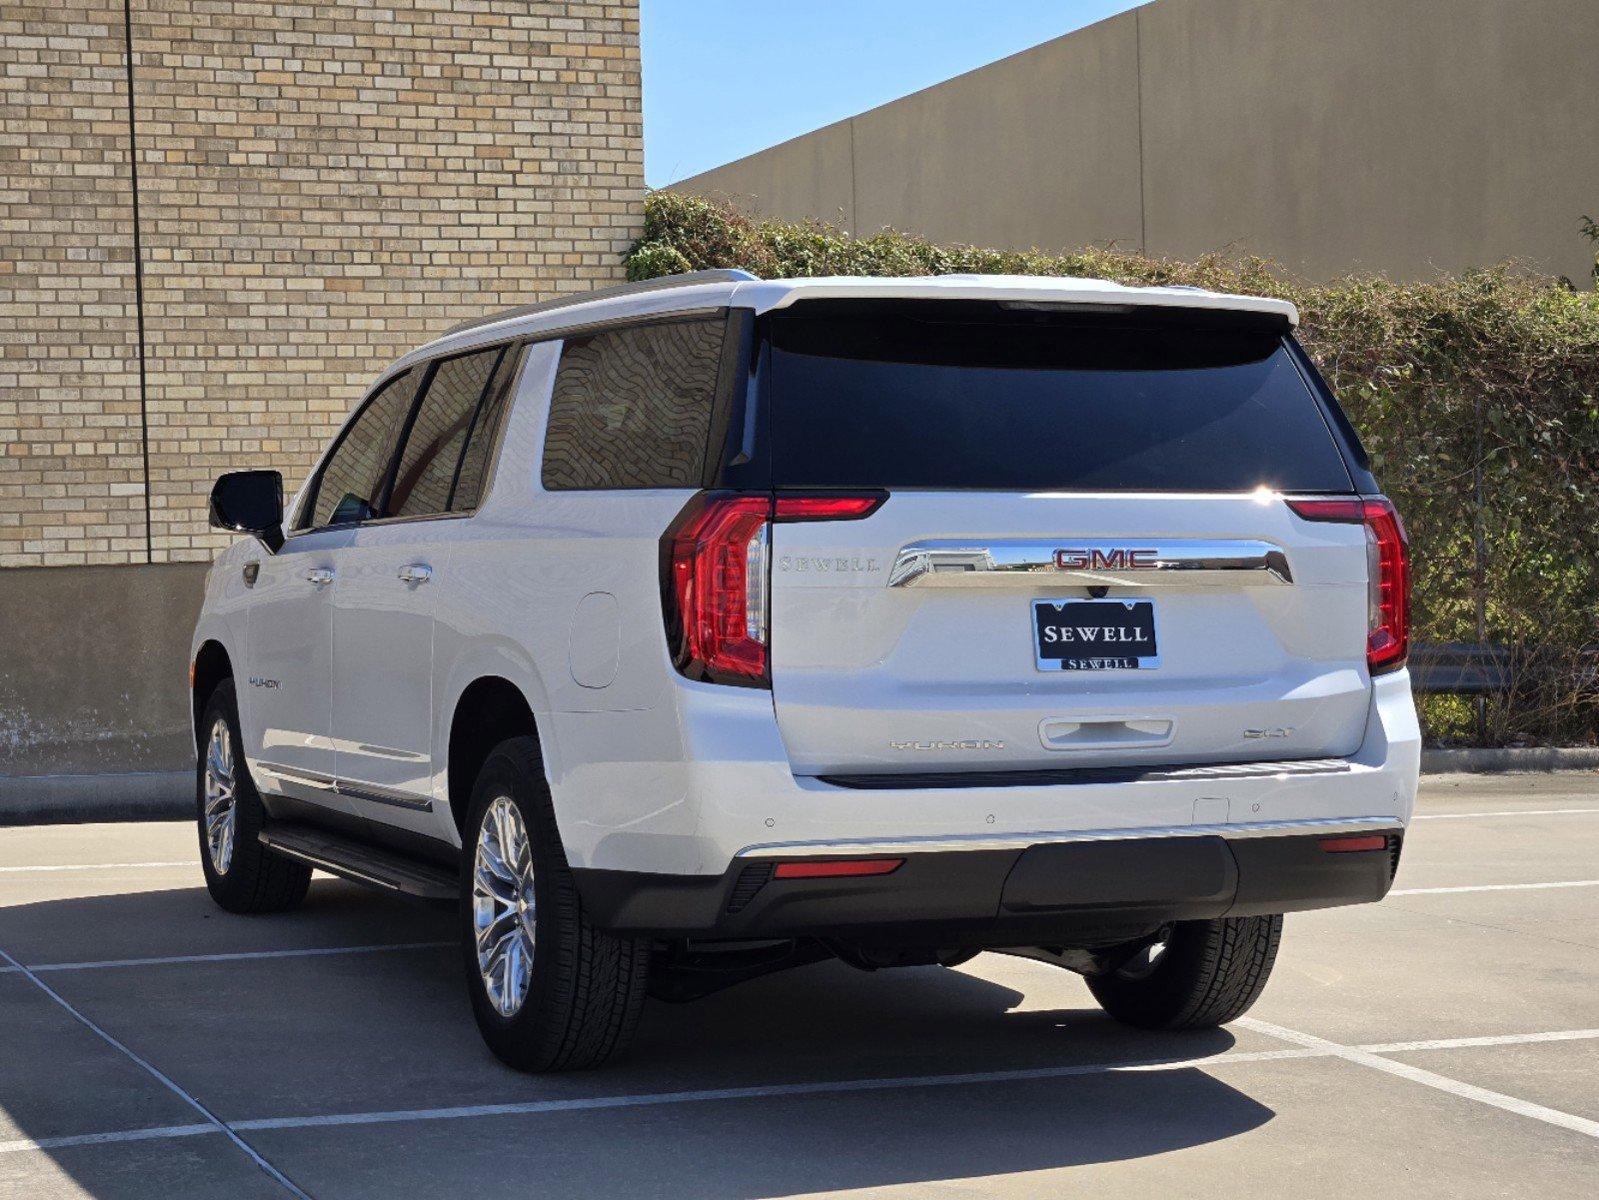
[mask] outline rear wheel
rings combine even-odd
[[[1178,922],[1159,940],[1111,973],[1087,977],[1088,988],[1107,1013],[1126,1024],[1148,1029],[1168,1030],[1216,1027],[1240,1017],[1256,1001],[1268,978],[1278,950],[1283,920],[1280,915]]]
[[[478,777],[466,822],[460,909],[467,983],[477,1024],[491,1051],[508,1064],[526,1071],[560,1071],[596,1067],[625,1046],[637,1025],[646,993],[650,945],[648,940],[618,937],[593,928],[584,912],[559,838],[536,739],[524,736],[501,743],[490,755]]]
[[[200,727],[203,738],[197,768],[197,815],[202,866],[208,891],[218,905],[234,913],[280,912],[298,906],[308,890],[311,868],[269,852],[258,840],[265,814],[243,756],[233,681],[225,680],[215,688],[205,706]]]

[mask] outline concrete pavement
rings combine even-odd
[[[833,963],[769,977],[684,1007],[651,1003],[632,1053],[599,1073],[535,1079],[505,1070],[483,1049],[469,1016],[449,917],[319,877],[304,908],[287,916],[237,918],[212,907],[200,882],[193,831],[185,823],[0,829],[0,1130],[0,1195],[58,1197],[498,1195],[751,1197],[830,1194],[1028,1197],[1082,1190],[1110,1196],[1593,1196],[1599,1181],[1599,775],[1428,777],[1394,894],[1381,905],[1289,917],[1275,976],[1252,1014],[1222,1032],[1148,1036],[1100,1015],[1078,977],[1041,964],[984,954],[961,968],[862,973]]]

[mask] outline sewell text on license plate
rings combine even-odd
[[[1079,670],[1083,671],[1151,669],[1160,666],[1153,600],[1033,600],[1033,633],[1036,667],[1045,671]]]

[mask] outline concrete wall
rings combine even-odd
[[[186,768],[193,758],[187,703],[188,648],[199,608],[206,567],[198,563],[134,567],[105,567],[0,570],[0,693],[0,776],[166,771]]]
[[[1128,13],[675,185],[684,192],[727,198],[767,216],[829,219],[864,234],[889,225],[941,241],[1061,249],[1098,241],[1184,258],[1227,247],[1265,254],[1312,279],[1369,269],[1411,279],[1520,257],[1538,270],[1589,282],[1594,250],[1580,235],[1579,217],[1599,210],[1599,158],[1591,125],[1599,104],[1599,2],[1574,0],[1158,0]]]

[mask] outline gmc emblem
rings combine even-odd
[[[1158,552],[1153,549],[1129,549],[1119,548],[1106,551],[1099,549],[1063,549],[1055,550],[1054,561],[1057,568],[1063,570],[1085,569],[1102,570],[1156,569],[1159,565]]]

